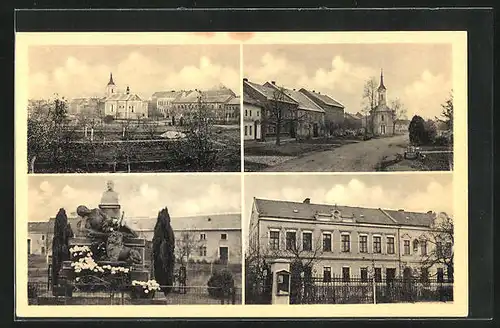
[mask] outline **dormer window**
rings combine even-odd
[[[293,210],[294,213],[298,213],[299,211],[296,209]]]

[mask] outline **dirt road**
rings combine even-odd
[[[376,139],[345,145],[333,150],[314,153],[303,157],[295,158],[278,165],[267,168],[263,171],[282,172],[366,172],[375,171],[378,165],[385,156],[395,155],[397,153],[402,153],[408,142],[408,135],[398,135],[398,136]]]

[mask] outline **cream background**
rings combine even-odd
[[[462,31],[452,32],[297,32],[258,32],[245,42],[231,39],[227,33],[215,33],[209,37],[195,33],[17,33],[15,49],[15,176],[15,232],[16,237],[15,290],[16,316],[21,317],[198,317],[307,317],[315,318],[324,317],[423,317],[468,316],[468,260],[467,253],[468,245],[467,148],[467,33]],[[455,115],[454,122],[454,171],[441,174],[453,174],[453,198],[455,218],[455,283],[454,302],[447,304],[438,303],[355,305],[306,305],[298,306],[276,305],[214,305],[136,306],[94,306],[27,306],[27,246],[25,241],[27,237],[28,183],[26,152],[27,88],[28,46],[33,45],[78,45],[91,44],[95,45],[130,44],[186,44],[227,44],[358,43],[451,43],[453,56],[453,82]],[[246,213],[250,209],[245,209],[242,196],[242,213]],[[263,173],[244,173],[245,176]],[[357,173],[361,174],[388,174],[386,173]],[[243,225],[243,238],[247,227]]]

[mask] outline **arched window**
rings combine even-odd
[[[413,248],[414,252],[418,251],[419,245],[419,240],[417,239],[416,238],[413,242]]]

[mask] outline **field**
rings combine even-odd
[[[128,132],[125,141],[120,125],[108,125],[105,130],[95,130],[91,137],[91,133],[80,130],[73,131],[73,138],[61,146],[62,150],[55,159],[48,153],[38,154],[33,170],[37,173],[76,173],[99,172],[160,172],[227,171],[231,172],[240,171],[240,131],[238,126],[213,126],[212,139],[208,141],[212,146],[212,151],[207,152],[191,150],[189,144],[182,140],[161,138],[160,135],[167,131],[183,132],[179,127],[173,127],[159,126],[154,136],[143,127],[137,127]],[[203,163],[199,162],[198,158],[203,158]]]

